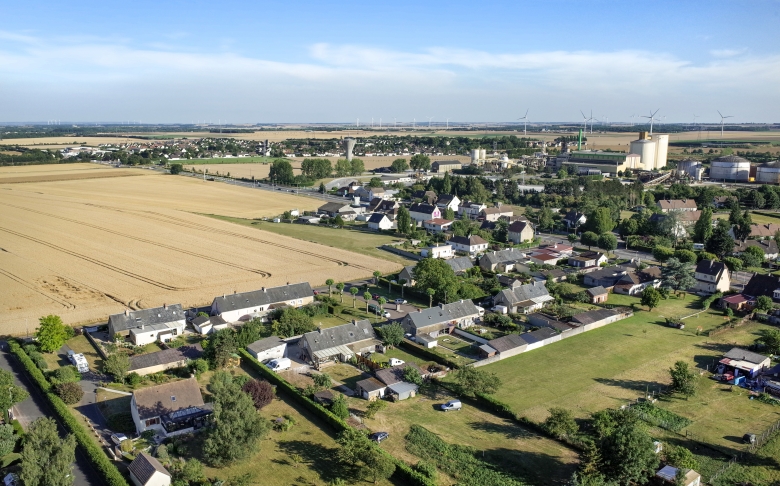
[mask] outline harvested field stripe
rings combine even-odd
[[[24,239],[32,241],[39,244],[70,255],[94,264],[116,272],[166,290],[181,291],[190,290],[190,288],[182,287],[176,287],[160,282],[151,279],[131,272],[98,260],[66,249],[33,237],[5,228],[0,228],[0,230]]]
[[[67,308],[71,309],[75,309],[76,306],[66,301],[62,301],[42,291],[32,284],[17,276],[5,270],[0,269],[0,274],[4,275],[8,278],[35,292],[40,294],[49,299]]]
[[[180,248],[131,235],[77,220],[58,216],[24,207],[11,204],[7,204],[7,206],[13,207],[60,220],[68,221],[77,224],[79,224],[112,234],[141,242],[149,244],[153,246],[164,248],[177,252],[182,253],[223,265],[228,266],[260,275],[265,278],[272,277],[271,273],[262,270],[249,268],[213,257],[194,252],[190,250]]]

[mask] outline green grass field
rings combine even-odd
[[[207,215],[215,218],[299,239],[359,253],[395,262],[404,265],[411,265],[415,262],[385,251],[378,248],[379,246],[399,241],[397,237],[361,231],[297,224],[274,223],[263,221],[214,215]]]
[[[102,359],[98,354],[95,349],[85,336],[79,335],[68,340],[65,344],[71,348],[76,353],[83,353],[89,364],[90,369],[99,371],[102,367]],[[52,371],[64,366],[72,364],[68,359],[66,353],[55,352],[53,353],[42,353],[48,365],[48,370]]]

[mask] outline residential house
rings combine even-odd
[[[488,246],[488,242],[479,236],[473,235],[467,236],[455,236],[446,242],[451,245],[454,249],[456,251],[472,254],[472,255],[487,250]]]
[[[678,479],[678,468],[674,467],[671,465],[666,465],[655,474],[656,477],[668,483],[678,486],[701,486],[701,475],[692,469],[683,470],[684,473],[681,479]]]
[[[263,362],[274,359],[284,358],[287,347],[287,342],[276,336],[272,336],[255,341],[247,346],[247,351],[258,361]]]
[[[574,248],[573,246],[560,243],[552,244],[544,245],[540,246],[540,250],[550,252],[554,252],[566,256],[571,256],[574,252]]]
[[[747,311],[753,309],[756,304],[755,298],[742,294],[734,294],[721,298],[721,306],[725,308],[730,308],[735,311]]]
[[[367,352],[374,352],[379,342],[369,319],[359,321],[354,320],[350,323],[338,326],[306,333],[300,338],[299,346],[311,362],[318,368],[325,364],[338,361],[346,361],[355,355],[361,355]]]
[[[406,266],[399,272],[398,277],[398,282],[405,280],[404,286],[411,287],[415,285],[414,272],[415,265]]]
[[[425,203],[432,205],[436,203],[437,197],[436,192],[430,191],[419,190],[412,192],[411,196],[412,200],[420,200]]]
[[[677,214],[677,220],[674,224],[674,228],[669,228],[667,231],[675,235],[679,238],[683,238],[692,233],[692,228],[699,219],[702,212],[697,210],[689,211],[684,211],[674,210]],[[649,218],[649,221],[658,227],[670,226],[673,223],[664,223],[668,216],[668,214],[656,213]]]
[[[553,251],[541,250],[534,250],[529,256],[529,261],[537,265],[549,265],[556,266],[560,260],[566,258],[565,256],[559,253]]]
[[[767,296],[771,298],[776,302],[780,302],[780,277],[773,275],[754,274],[745,286],[742,292],[743,295],[749,296],[755,299],[760,296]]]
[[[661,212],[666,213],[672,211],[697,211],[697,206],[695,201],[691,199],[683,199],[681,200],[662,200],[657,203],[659,208]]]
[[[717,196],[713,198],[713,206],[719,209],[724,208],[730,206],[730,201],[734,201],[737,199],[733,196]]]
[[[139,375],[143,376],[171,369],[186,367],[189,361],[200,358],[204,352],[200,344],[191,345],[191,346],[181,346],[177,348],[171,348],[150,353],[135,355],[129,358],[130,363],[129,372],[134,372]]]
[[[146,452],[140,452],[127,468],[132,482],[136,486],[171,486],[171,475],[158,460]]]
[[[387,190],[383,187],[368,187],[368,200],[370,201],[374,199],[385,199],[390,196]]]
[[[463,256],[461,257],[457,257],[446,260],[446,262],[453,270],[456,275],[460,275],[474,267],[473,263],[470,257]]]
[[[637,295],[642,293],[646,288],[651,286],[657,289],[661,284],[661,269],[656,266],[652,266],[640,271],[628,273],[621,278],[614,286],[614,292],[618,294],[631,295]]]
[[[376,231],[387,230],[392,229],[394,225],[393,221],[385,214],[381,213],[373,213],[369,218],[367,224],[368,228]]]
[[[479,216],[482,210],[484,210],[487,206],[482,203],[474,203],[470,201],[462,201],[458,208],[458,214],[461,219],[465,219],[476,220]]]
[[[304,215],[306,216],[301,216],[297,218],[294,222],[298,224],[304,224],[315,225],[320,223],[322,218],[318,216]]]
[[[725,354],[719,362],[717,369],[718,374],[726,375],[727,381],[740,376],[746,376],[751,379],[755,378],[760,372],[770,368],[770,358],[763,355],[739,348],[735,347]]]
[[[461,200],[455,195],[444,194],[440,196],[436,202],[437,207],[441,208],[442,214],[446,209],[450,209],[457,213]]]
[[[135,423],[136,430],[139,435],[148,430],[154,430],[156,434],[165,437],[188,433],[202,428],[208,424],[208,417],[212,414],[211,404],[204,403],[197,380],[193,378],[171,382],[160,385],[134,390],[131,400],[131,414]]]
[[[421,249],[421,257],[440,258],[445,259],[453,257],[454,255],[453,247],[449,245],[435,245],[437,246],[428,247]]]
[[[170,340],[170,336],[182,335],[185,325],[186,316],[180,304],[173,305],[163,305],[162,307],[130,311],[126,309],[124,313],[111,315],[108,321],[108,328],[109,336],[111,340],[130,336],[132,330],[139,331],[139,339],[145,344],[152,342],[157,338]]]
[[[586,290],[588,296],[591,304],[596,304],[605,303],[608,298],[608,291],[601,286],[597,286]]]
[[[387,386],[375,378],[372,377],[356,382],[355,387],[355,395],[359,396],[370,401],[374,401],[384,397]]]
[[[774,239],[769,239],[759,240],[750,239],[743,241],[737,241],[734,246],[732,253],[735,256],[740,256],[748,247],[756,247],[762,250],[765,259],[774,260],[778,259],[778,246]]]
[[[431,164],[431,171],[439,173],[451,172],[455,170],[460,170],[462,166],[461,162],[454,160],[449,161],[436,161]]]
[[[587,218],[584,213],[578,212],[573,210],[568,212],[567,212],[563,219],[564,225],[565,223],[568,229],[578,228],[587,222]]]
[[[759,239],[774,238],[777,231],[780,231],[780,224],[773,223],[765,224],[755,224],[751,224],[751,230],[749,238],[755,239]],[[736,239],[732,228],[729,232],[730,236]]]
[[[370,202],[366,208],[368,212],[380,212],[387,213],[387,212],[397,208],[400,206],[397,201],[379,198],[373,198]]]
[[[218,315],[229,322],[247,321],[254,317],[262,317],[271,310],[282,306],[299,307],[310,304],[314,301],[314,293],[308,281],[303,283],[290,284],[282,286],[269,288],[263,287],[259,290],[241,293],[226,294],[213,300],[211,307],[211,315]]]
[[[607,262],[607,258],[603,253],[594,251],[587,251],[575,256],[570,256],[568,259],[568,265],[579,268],[585,268],[600,267],[602,264]]]
[[[434,234],[447,232],[451,230],[451,228],[453,221],[441,218],[437,218],[435,219],[427,220],[423,222],[423,227],[427,230]]]
[[[416,337],[427,334],[433,338],[438,337],[439,333],[443,331],[449,333],[456,328],[469,328],[479,319],[479,309],[469,300],[461,300],[447,304],[442,304],[426,309],[411,312],[404,317],[401,323],[406,332]]]
[[[328,202],[318,208],[317,213],[326,215],[331,218],[335,217],[339,215],[346,219],[345,216],[355,211],[349,203],[335,202]]]
[[[730,288],[730,283],[729,270],[723,262],[712,260],[702,260],[697,264],[694,275],[696,279],[696,285],[690,290],[694,292],[712,294],[718,292],[727,292]]]
[[[513,217],[513,211],[509,208],[503,208],[499,202],[495,207],[487,207],[481,210],[478,217],[482,218],[487,221],[498,221],[502,217]]]
[[[503,250],[487,252],[479,258],[479,266],[486,271],[495,272],[530,272],[527,263],[529,263],[527,255],[519,249],[513,248]]]
[[[612,287],[625,275],[634,271],[633,269],[616,266],[608,267],[585,274],[583,284],[590,287],[601,286],[607,288]]]
[[[441,218],[441,210],[436,206],[432,204],[422,203],[415,203],[410,206],[409,211],[412,220],[419,223],[430,220]]]
[[[203,335],[206,335],[219,330],[229,327],[229,323],[219,316],[196,316],[191,322],[194,329],[199,333]]]
[[[509,312],[514,313],[521,313],[528,314],[536,311],[542,308],[548,303],[555,299],[549,294],[544,282],[536,281],[535,282],[518,286],[510,289],[505,289],[498,293],[494,298],[494,305],[502,305],[508,308]]]
[[[567,280],[569,274],[565,271],[560,269],[552,269],[550,270],[543,270],[536,272],[532,273],[532,276],[538,279],[546,282],[549,281],[556,283]]]
[[[518,220],[511,223],[508,228],[508,238],[512,243],[518,244],[534,240],[535,233],[534,229],[530,222],[525,220]]]

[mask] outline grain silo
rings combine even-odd
[[[701,162],[697,160],[688,159],[677,162],[676,167],[677,177],[689,177],[694,180],[698,181],[702,179],[701,178],[703,172],[703,168]]]
[[[715,180],[731,181],[748,182],[750,175],[750,162],[744,158],[732,155],[715,158],[711,163],[710,174],[710,179]]]
[[[480,158],[481,160],[485,160],[487,158],[487,154],[486,149],[480,149]]]
[[[780,184],[780,161],[771,161],[758,166],[756,172],[756,181],[760,183],[771,184]]]
[[[472,149],[471,152],[471,163],[475,165],[479,164],[480,156],[480,149]]]
[[[669,139],[669,135],[661,134],[663,135],[654,135],[653,137],[656,145],[655,150],[655,161],[654,168],[659,169],[665,167],[667,163],[667,158]]]
[[[640,155],[640,168],[647,171],[651,171],[655,169],[656,142],[643,138],[642,139],[640,134],[640,139],[630,142],[630,153]]]

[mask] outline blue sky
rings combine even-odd
[[[734,116],[734,122],[780,122],[780,1],[730,2],[485,1],[305,2],[180,1],[80,2],[44,0],[37,2],[3,2],[0,13],[0,121],[39,121],[43,120],[177,122],[304,122],[391,121],[446,121],[512,121],[528,111],[531,122],[581,120],[580,110],[618,122],[657,109],[669,121],[720,121],[716,110]]]

